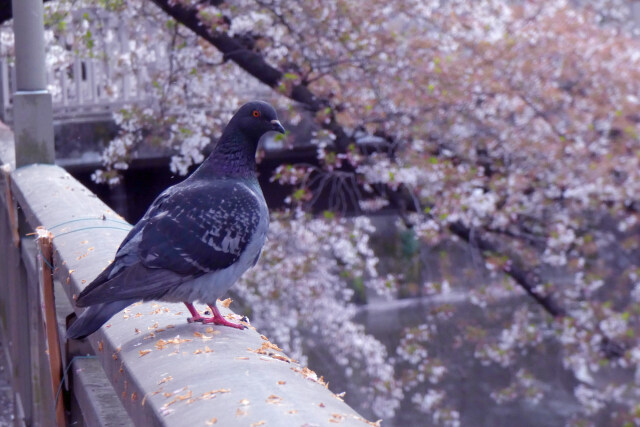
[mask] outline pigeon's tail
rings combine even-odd
[[[67,339],[81,339],[89,335],[97,330],[115,314],[121,310],[137,301],[135,300],[124,300],[97,304],[89,307],[80,315],[67,331]]]

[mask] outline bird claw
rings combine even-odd
[[[242,330],[246,329],[246,326],[243,325],[230,322],[223,318],[211,317],[209,318],[202,318],[202,323],[205,324],[214,324],[218,325],[231,327]]]
[[[223,318],[211,317],[200,317],[198,318],[190,317],[186,319],[189,324],[193,323],[212,324],[231,327],[242,330],[247,329],[246,325],[238,324],[230,322]]]
[[[209,305],[211,312],[207,311],[206,314],[213,313],[213,317],[205,317],[201,316],[199,312],[194,308],[192,303],[184,302],[187,307],[192,315],[192,317],[187,318],[188,323],[194,323],[196,322],[204,324],[214,324],[218,325],[231,327],[242,330],[248,328],[242,324],[238,324],[227,321],[221,314],[215,305]],[[245,316],[243,320],[246,318]]]

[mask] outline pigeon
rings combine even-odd
[[[231,119],[211,154],[187,179],[167,189],[156,198],[140,221],[133,227],[121,244],[112,263],[78,295],[76,302],[77,307],[88,307],[67,330],[67,338],[81,339],[93,333],[116,313],[139,300],[156,300],[185,303],[191,315],[189,322],[209,323],[243,329],[243,325],[230,322],[219,313],[216,303],[245,271],[257,263],[265,241],[269,223],[269,214],[263,194],[257,179],[255,158],[258,141],[268,131],[285,132],[273,107],[266,102],[254,101],[242,106]],[[211,308],[212,317],[202,317],[192,305],[196,300],[206,304]]]

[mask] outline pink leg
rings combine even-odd
[[[212,323],[217,325],[221,325],[231,327],[238,329],[244,329],[246,328],[243,324],[238,324],[227,321],[221,314],[217,308],[215,304],[209,306],[213,313],[213,317],[202,317],[197,311],[191,303],[184,302],[193,317],[187,319],[189,323],[198,322],[202,322],[203,324],[207,324]]]
[[[221,314],[215,304],[209,306],[213,313],[213,317],[203,319],[203,323],[207,324],[208,323],[213,323],[217,325],[221,325],[231,327],[242,330],[246,328],[244,325],[240,324],[233,323],[226,320]]]
[[[188,323],[201,322],[205,319],[201,316],[195,308],[192,303],[184,302],[185,305],[191,314],[192,316],[187,319]]]

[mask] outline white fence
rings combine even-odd
[[[48,88],[52,95],[53,117],[56,122],[88,122],[110,118],[112,113],[127,105],[152,105],[158,102],[158,91],[154,86],[167,83],[162,71],[170,68],[173,48],[171,38],[166,36],[164,27],[159,29],[156,21],[143,18],[135,24],[137,28],[143,28],[141,32],[154,41],[147,46],[148,51],[143,59],[132,59],[129,53],[135,48],[134,35],[127,26],[131,24],[116,13],[97,8],[80,8],[72,11],[70,24],[74,29],[76,38],[91,21],[93,47],[84,51],[65,52],[75,56],[66,66],[48,66],[47,75]],[[13,121],[13,94],[16,90],[16,72],[12,57],[0,57],[0,118],[10,126]],[[234,93],[250,96],[268,97],[271,91],[255,79],[249,78],[237,83]],[[188,104],[190,108],[206,109],[214,107],[200,103]],[[64,44],[64,38],[55,43]]]
[[[48,72],[49,87],[52,94],[54,120],[68,122],[72,121],[77,122],[100,120],[110,117],[112,112],[127,104],[144,104],[152,102],[152,98],[145,88],[144,76],[140,73],[127,74],[116,76],[111,71],[108,62],[95,59],[84,59],[76,58],[72,64],[55,72]],[[6,60],[0,60],[0,115],[5,123],[12,123],[13,113],[12,95],[16,90],[16,75],[15,66]]]
[[[130,49],[130,32],[125,21],[119,18],[118,14],[97,8],[80,8],[72,12],[72,24],[79,32],[88,18],[97,29],[92,54],[85,57],[81,54],[72,60],[69,65],[61,67],[50,67],[47,71],[47,83],[52,96],[54,120],[58,122],[82,122],[109,118],[113,112],[125,105],[150,103],[153,99],[150,88],[152,80],[147,69],[143,68],[134,71],[115,65]],[[5,123],[12,124],[13,108],[12,97],[16,89],[16,72],[12,59],[0,58],[0,116]],[[169,61],[167,49],[161,42],[153,46],[155,62],[151,67],[164,65],[160,63]],[[140,24],[151,29],[149,22],[144,21]]]

